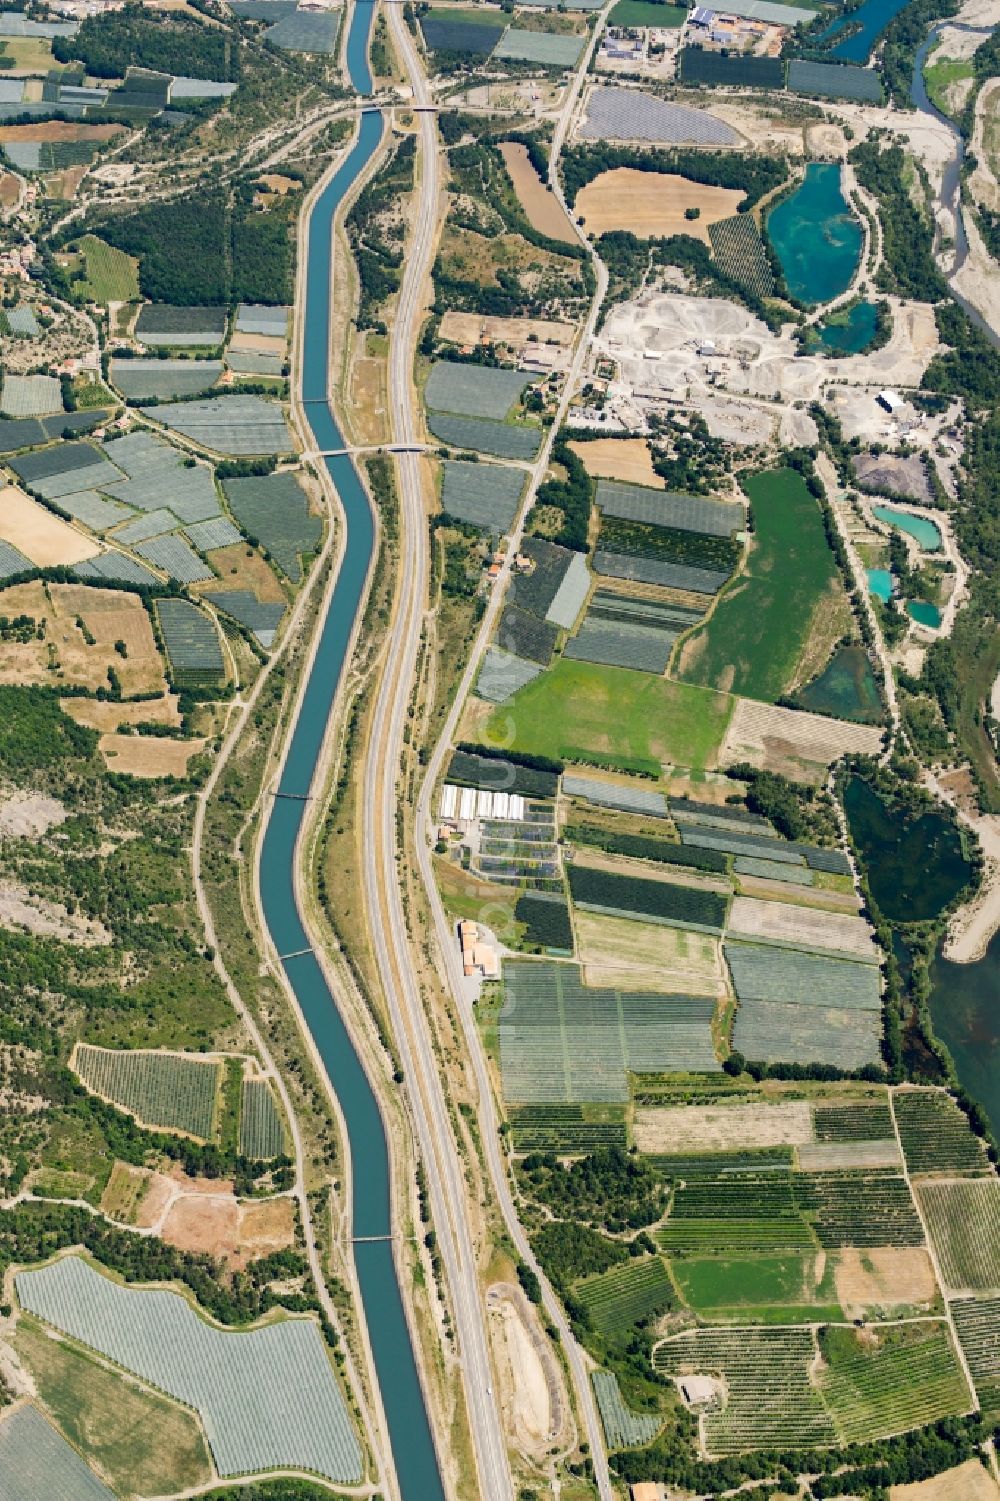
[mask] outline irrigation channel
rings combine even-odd
[[[318,644],[301,700],[276,796],[272,798],[260,856],[260,896],[265,922],[306,1021],[341,1107],[350,1148],[354,1254],[363,1308],[402,1501],[444,1501],[444,1492],[392,1250],[389,1148],[375,1095],[309,940],[296,900],[295,864],[298,840],[313,780],[364,591],[375,542],[374,520],[369,499],[349,453],[334,417],[329,400],[329,370],[333,226],[338,207],[379,146],[385,125],[380,110],[362,112],[355,145],[313,206],[308,230],[301,400],[313,438],[343,505],[345,536],[340,569],[321,624]],[[356,0],[347,43],[347,71],[361,96],[372,94],[368,49],[375,0]]]

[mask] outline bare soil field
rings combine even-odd
[[[572,343],[575,333],[574,325],[551,320],[524,318],[507,318],[450,310],[443,315],[440,327],[440,338],[459,344],[478,344],[482,339],[519,347],[533,337],[540,342],[558,344],[565,347]]]
[[[0,538],[17,548],[39,567],[53,567],[78,563],[97,555],[101,550],[98,543],[55,515],[12,484],[0,490]]]
[[[735,1149],[751,1149],[782,1145],[801,1145],[813,1142],[814,1133],[812,1113],[809,1104],[803,1101],[735,1104],[725,1106],[637,1107],[634,1126],[636,1144],[640,1152],[696,1152]]]
[[[930,483],[921,457],[915,454],[907,457],[889,454],[864,453],[852,456],[852,463],[859,487],[869,493],[883,493],[905,496],[921,504],[929,504],[933,499]]]
[[[540,178],[530,160],[525,145],[514,142],[502,142],[499,148],[521,205],[529,222],[534,229],[552,239],[566,243],[576,243],[576,234],[557,197]]]
[[[576,910],[573,920],[587,985],[686,993],[696,995],[717,996],[725,992],[719,942],[707,935]]]
[[[0,591],[0,612],[12,618],[27,614],[39,628],[29,641],[6,641],[0,654],[0,683],[74,685],[94,692],[108,687],[108,668],[114,668],[125,696],[149,693],[165,694],[167,687],[163,666],[146,609],[137,595],[82,585],[50,584],[35,581]],[[115,648],[118,641],[124,643],[125,657]],[[155,717],[152,703],[147,717]]]
[[[489,1330],[497,1366],[505,1424],[515,1445],[529,1456],[541,1458],[562,1429],[562,1404],[558,1378],[549,1359],[543,1362],[541,1338],[526,1326],[525,1320],[534,1317],[512,1287],[502,1283],[489,1289],[487,1296]]]
[[[258,600],[269,602],[285,602],[285,597],[275,574],[262,557],[243,542],[212,550],[208,555],[211,562],[219,571],[221,578],[207,580],[201,585],[194,585],[194,592],[210,591],[214,593],[229,589],[251,591]]]
[[[567,445],[583,462],[588,474],[596,478],[606,478],[644,485],[663,490],[666,482],[654,471],[648,442],[644,438],[618,439],[602,439],[583,442],[571,442]]]
[[[149,723],[179,728],[181,721],[176,695],[168,695],[160,699],[135,702],[121,702],[73,697],[60,700],[60,708],[78,723],[103,733],[113,732],[122,726]]]
[[[178,1196],[169,1207],[159,1232],[164,1241],[185,1252],[208,1254],[226,1260],[231,1266],[238,1267],[292,1245],[294,1238],[294,1211],[292,1201],[286,1198],[247,1205],[240,1204],[232,1194],[189,1193]]]
[[[890,1488],[890,1501],[1000,1501],[1000,1488],[978,1460],[971,1459],[962,1465],[927,1480]]]
[[[814,886],[802,889],[797,895],[797,901],[800,906],[831,912],[857,914],[859,902],[853,893],[823,890]],[[787,902],[789,892],[787,883],[752,877],[741,874],[737,877],[741,893],[764,900]]]
[[[780,773],[793,779],[817,784],[824,779],[827,768],[845,753],[877,755],[883,742],[880,728],[859,725],[745,699],[738,698],[720,754],[720,764],[727,765],[748,761],[755,766]]]
[[[895,1167],[902,1166],[900,1150],[893,1139],[873,1141],[823,1142],[801,1145],[798,1149],[799,1166],[804,1171],[829,1171],[841,1169]]]
[[[110,770],[142,778],[156,778],[168,776],[182,777],[186,776],[189,759],[204,748],[206,741],[202,739],[176,740],[147,736],[104,733],[99,742],[99,748]]]
[[[901,1306],[916,1307],[932,1305],[938,1296],[938,1288],[928,1253],[923,1247],[877,1247],[863,1249],[845,1248],[838,1254],[835,1269],[835,1284],[838,1300],[849,1319],[860,1318],[876,1310]]]
[[[100,1202],[100,1210],[110,1218],[125,1224],[136,1224],[139,1208],[155,1176],[150,1170],[120,1161],[116,1161]]]
[[[106,141],[123,132],[124,127],[119,124],[91,125],[69,121],[50,120],[34,123],[0,126],[0,144],[19,141],[39,141],[50,142],[88,141],[101,142]]]
[[[233,335],[227,347],[234,351],[269,353],[282,357],[286,350],[286,339],[279,335],[268,335],[240,332]]]
[[[589,235],[594,236],[626,226],[638,237],[663,236],[686,234],[709,244],[708,225],[735,215],[744,195],[742,191],[698,184],[676,174],[647,172],[629,168],[617,168],[601,174],[579,192],[574,208],[578,217],[582,217]],[[684,211],[698,208],[698,218],[688,220]]]

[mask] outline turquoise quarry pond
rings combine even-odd
[[[906,609],[911,618],[918,624],[935,629],[939,628],[941,621],[941,613],[937,606],[928,601],[920,600],[912,600],[907,602]]]
[[[868,568],[867,573],[869,592],[884,602],[888,602],[892,595],[893,581],[890,570],[882,568]]]
[[[987,1110],[995,1133],[1000,1134],[1000,933],[991,942],[984,958],[976,964],[955,964],[937,957],[931,972],[932,989],[930,1008],[935,1031],[950,1051],[963,1085]]]
[[[971,868],[963,852],[959,833],[952,819],[931,810],[916,817],[904,818],[862,779],[854,775],[845,785],[844,804],[852,835],[860,853],[874,899],[888,922],[914,922],[934,918],[957,896],[971,876]]]
[[[838,648],[821,674],[796,694],[796,702],[807,710],[848,719],[860,723],[879,723],[883,716],[883,708],[878,686],[867,654],[861,646],[850,645]]]
[[[846,354],[860,353],[873,341],[877,326],[877,308],[875,303],[860,301],[850,308],[841,322],[823,320],[816,325],[815,331],[821,344],[829,350]]]
[[[772,209],[766,220],[767,232],[778,256],[789,291],[800,301],[813,304],[824,303],[842,294],[850,285],[860,258],[863,240],[862,228],[843,195],[839,163],[813,163],[808,164],[803,184]]]
[[[877,39],[898,13],[907,4],[909,0],[864,0],[860,7],[837,19],[818,36],[817,40],[822,42],[842,31],[850,25],[861,28],[830,49],[825,55],[832,59],[852,63],[862,63],[866,62]]]
[[[383,1124],[374,1093],[320,965],[310,949],[295,897],[295,853],[312,779],[326,731],[374,548],[374,521],[367,495],[349,456],[325,459],[347,519],[340,573],[328,605],[276,797],[272,799],[260,859],[260,888],[265,921],[279,955],[299,955],[282,962],[343,1112],[350,1150],[353,1233],[356,1237],[384,1237],[354,1247],[360,1293],[403,1501],[443,1501],[444,1493],[392,1252],[389,1154]],[[345,447],[329,404],[330,267],[334,217],[340,203],[379,146],[385,125],[381,113],[373,108],[361,114],[359,136],[344,163],[317,200],[310,219],[307,255],[302,394],[305,413],[319,451]],[[356,0],[347,47],[348,68],[358,93],[371,94],[367,53],[375,0]]]
[[[895,527],[914,537],[921,549],[927,552],[941,551],[943,546],[941,534],[937,526],[927,518],[902,511],[890,506],[878,505],[872,507],[874,516],[884,523]]]

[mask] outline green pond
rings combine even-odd
[[[769,214],[766,223],[767,232],[778,256],[787,285],[793,296],[805,303],[824,303],[842,294],[850,285],[859,262],[863,240],[862,229],[842,193],[840,163],[809,163],[802,186],[782,200]]]
[[[995,1132],[1000,1135],[1000,937],[994,936],[983,959],[973,964],[955,964],[938,957],[931,970],[932,989],[930,1007],[934,1030],[951,1052],[961,1083],[986,1109]]]
[[[845,785],[844,804],[850,829],[864,866],[875,901],[889,922],[913,922],[935,918],[958,894],[971,877],[971,866],[965,857],[957,827],[952,819],[934,810],[908,817],[886,801],[860,777],[854,776]]]
[[[934,552],[942,550],[943,544],[941,534],[937,526],[927,518],[909,513],[887,505],[875,505],[872,513],[877,519],[906,533],[914,538],[924,552]]]
[[[907,601],[906,609],[911,618],[918,624],[936,629],[941,625],[941,613],[937,606],[930,602],[921,600]]]
[[[843,316],[833,315],[829,318],[821,320],[816,326],[815,331],[822,346],[837,353],[854,354],[862,352],[874,340],[877,324],[877,306],[871,302],[860,301],[852,306]]]
[[[877,683],[867,653],[857,644],[838,648],[821,674],[797,694],[797,703],[805,709],[866,724],[881,723],[883,716],[883,708]]]
[[[869,568],[867,572],[869,592],[880,599],[886,604],[891,597],[893,590],[893,582],[890,570],[882,568]]]

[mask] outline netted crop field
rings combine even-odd
[[[802,59],[791,59],[788,66],[787,86],[790,91],[812,97],[840,99],[856,102],[881,103],[883,94],[879,73],[873,69],[815,62]]]
[[[954,1174],[992,1175],[992,1170],[982,1141],[973,1134],[967,1117],[951,1096],[942,1091],[901,1089],[893,1093],[893,1108],[907,1165],[911,1174],[931,1174],[940,1176]]]
[[[263,397],[247,394],[230,394],[193,401],[169,403],[143,409],[143,415],[178,432],[216,453],[237,456],[283,456],[293,452],[294,444],[280,405]]]
[[[764,817],[751,813],[747,809],[726,804],[703,803],[685,797],[670,797],[670,811],[674,817],[688,822],[714,828],[755,834],[770,839],[775,839],[779,837],[772,824]]]
[[[192,523],[220,516],[221,510],[211,467],[205,463],[185,464],[186,456],[164,440],[144,431],[134,431],[127,436],[104,443],[104,451],[108,459],[125,472],[125,480],[119,475],[113,483],[100,485],[102,490],[121,502],[146,512],[167,508],[183,523]]]
[[[664,865],[677,865],[712,873],[725,874],[727,867],[725,857],[712,851],[700,851],[650,836],[621,833],[601,827],[579,823],[565,824],[563,833],[566,843],[592,846],[613,854],[619,854]]]
[[[506,532],[513,523],[524,487],[525,477],[522,471],[493,464],[458,461],[443,461],[442,509],[447,515],[487,531]],[[521,603],[520,592],[514,597]]]
[[[208,683],[217,680],[224,670],[224,663],[217,629],[213,620],[188,601],[176,599],[161,599],[156,602],[157,615],[167,652],[175,678],[180,682]]]
[[[276,602],[259,601],[253,593],[243,590],[205,591],[204,598],[251,630],[263,646],[270,647],[285,610],[284,605]]]
[[[496,641],[503,649],[546,666],[549,662],[558,636],[557,628],[516,604],[510,604],[504,609],[497,631]]]
[[[773,296],[775,289],[775,279],[765,248],[753,217],[748,213],[741,213],[707,226],[714,258],[723,272],[761,298]]]
[[[479,698],[495,703],[504,703],[542,672],[540,664],[490,645],[484,656],[474,690]]]
[[[798,1165],[805,1172],[858,1168],[902,1167],[903,1162],[902,1155],[895,1139],[877,1139],[869,1141],[857,1140],[846,1142],[826,1142],[800,1146],[798,1150]]]
[[[136,327],[136,338],[146,344],[213,346],[222,342],[226,326],[226,309],[221,307],[186,307],[146,303],[140,311]]]
[[[711,1033],[714,1002],[710,999],[583,986],[579,966],[526,960],[506,960],[503,967],[505,1002],[498,1021],[504,1100],[518,1104],[600,1101],[625,1102],[629,1096],[627,1072],[718,1072]]]
[[[486,12],[482,14],[442,7],[436,11],[432,8],[429,13],[421,18],[420,24],[427,47],[432,51],[461,52],[484,56],[490,52],[503,31],[503,24],[497,24],[495,13]]]
[[[976,1299],[960,1299],[951,1303],[950,1309],[961,1344],[983,1411],[995,1413],[1000,1409],[1000,1297]]]
[[[533,427],[520,426],[493,420],[433,411],[428,411],[426,420],[429,431],[442,442],[458,448],[474,450],[501,458],[530,460],[536,456],[541,443],[542,429]]]
[[[870,924],[863,918],[847,914],[830,912],[774,901],[766,901],[738,895],[733,902],[729,916],[727,932],[747,938],[767,940],[770,944],[851,956],[872,965],[879,964],[880,956]]]
[[[772,945],[726,941],[725,954],[730,967],[737,996],[741,1000],[781,1001],[785,1005],[878,1012],[881,1007],[878,972],[874,965],[804,953]]]
[[[640,1320],[662,1312],[676,1301],[672,1284],[662,1259],[650,1256],[631,1260],[604,1273],[584,1279],[575,1285],[574,1296],[587,1309],[594,1327],[599,1333],[609,1336],[621,1333]]]
[[[568,871],[571,894],[575,903],[590,910],[623,917],[637,916],[646,921],[663,923],[669,926],[689,927],[705,933],[721,933],[726,913],[726,898],[723,894],[701,888],[689,887],[662,880],[654,880],[572,865]]]
[[[662,1425],[662,1420],[656,1416],[636,1413],[627,1407],[622,1397],[617,1377],[613,1372],[597,1370],[592,1373],[592,1381],[609,1450],[648,1444],[655,1436]]]
[[[211,388],[221,376],[223,367],[221,361],[203,360],[113,359],[110,368],[110,379],[126,398],[169,400],[177,397],[199,394]]]
[[[293,473],[281,473],[267,476],[224,480],[223,489],[234,515],[246,533],[264,547],[290,580],[297,583],[302,577],[302,557],[319,549],[323,529],[321,517],[309,515],[307,496]]]
[[[721,1173],[739,1175],[744,1173],[756,1176],[771,1173],[786,1174],[792,1172],[792,1152],[789,1146],[777,1146],[756,1151],[708,1152],[691,1154],[679,1153],[659,1153],[647,1154],[652,1165],[667,1179],[688,1181],[702,1177],[714,1178]]]
[[[730,578],[730,571],[711,570],[668,561],[655,557],[632,555],[598,548],[594,556],[594,571],[601,576],[646,583],[688,592],[715,595]]]
[[[580,138],[602,140],[645,141],[668,144],[692,143],[717,146],[738,145],[740,137],[728,124],[704,111],[670,103],[636,90],[617,87],[594,87],[587,102],[587,117],[579,129]]]
[[[128,1288],[97,1272],[79,1256],[70,1255],[42,1269],[17,1273],[16,1290],[22,1306],[39,1318],[200,1413],[218,1471],[224,1476],[276,1469],[313,1472],[335,1483],[358,1483],[362,1477],[362,1455],[317,1324],[312,1318],[286,1318],[248,1332],[222,1331],[202,1319],[182,1296],[169,1290]]]
[[[510,792],[532,797],[549,798],[554,796],[558,788],[558,774],[547,770],[524,766],[496,757],[482,756],[459,749],[453,753],[448,769],[446,780],[460,786],[470,786],[482,790]]]
[[[44,417],[61,411],[63,405],[60,384],[55,378],[44,375],[25,376],[5,375],[0,386],[0,409],[7,416],[17,419]]]
[[[532,378],[523,372],[480,365],[441,360],[434,363],[425,388],[425,401],[429,409],[465,416],[503,421]]]
[[[564,794],[571,797],[579,797],[595,805],[660,818],[667,817],[667,804],[664,796],[661,792],[633,783],[608,781],[586,776],[564,773],[562,784]]]
[[[704,1420],[707,1449],[711,1455],[725,1455],[751,1449],[789,1449],[836,1442],[835,1426],[808,1374],[817,1354],[814,1333],[809,1329],[743,1328],[734,1330],[700,1329],[673,1336],[654,1347],[654,1367],[664,1374],[707,1374],[724,1378],[729,1395],[722,1411],[707,1413]]]
[[[768,1062],[823,1063],[849,1071],[880,1061],[881,1012],[872,1010],[845,1009],[841,1006],[806,1005],[754,1000],[740,1002],[734,1023],[733,1046],[751,1060]]]
[[[915,1192],[926,1220],[931,1241],[940,1264],[943,1278],[948,1287],[955,1290],[1000,1290],[1000,1180],[994,1178],[944,1182],[925,1181],[916,1185]]]
[[[779,58],[725,55],[689,45],[680,50],[679,69],[681,80],[686,84],[700,84],[780,90],[784,84],[784,60]]]
[[[612,515],[604,515],[601,519],[598,548],[607,553],[665,561],[669,563],[706,570],[731,571],[739,559],[742,547],[727,535],[706,534],[701,531],[625,519]]]
[[[538,32],[511,27],[507,30],[494,49],[493,58],[523,61],[546,67],[565,68],[573,67],[578,60],[585,44],[585,38],[580,35]]]
[[[727,538],[744,524],[744,510],[738,504],[675,492],[656,490],[643,486],[603,478],[598,480],[596,501],[604,515],[631,521]]]
[[[534,1152],[552,1152],[558,1155],[578,1156],[613,1147],[624,1149],[626,1144],[626,1129],[623,1119],[590,1119],[580,1104],[514,1105],[508,1112],[513,1148],[519,1154]]]
[[[511,583],[510,596],[520,607],[546,618],[573,563],[580,557],[577,553],[537,537],[529,537],[522,540],[521,553],[530,560],[533,566],[530,574],[516,576]]]
[[[953,1347],[948,1327],[942,1322],[874,1329],[864,1340],[853,1328],[828,1330],[820,1345],[826,1362],[820,1369],[818,1381],[820,1393],[830,1412],[841,1443],[862,1443],[916,1428],[969,1411],[973,1401]]]
[[[75,1054],[74,1067],[86,1087],[134,1116],[147,1126],[184,1132],[204,1140],[212,1138],[220,1066],[218,1061],[151,1051],[110,1050],[81,1044]]]
[[[795,863],[805,862],[810,868],[834,874],[851,875],[850,863],[842,851],[765,836],[758,832],[750,833],[702,828],[685,820],[684,815],[678,814],[676,820],[683,841],[705,848],[717,848],[733,854],[744,854],[765,859]]]
[[[636,621],[674,628],[679,632],[688,628],[702,618],[703,612],[699,609],[675,604],[669,601],[650,600],[628,596],[606,588],[597,588],[591,600],[590,613],[611,620]]]
[[[228,518],[220,516],[185,525],[184,530],[189,542],[201,552],[207,552],[237,544],[242,540],[241,533]]]
[[[814,874],[807,867],[744,856],[737,856],[734,861],[734,870],[737,875],[743,875],[769,881],[777,881],[789,885],[804,887],[813,886],[815,879]]]
[[[330,55],[336,51],[341,15],[340,10],[329,10],[314,12],[298,10],[280,18],[264,35],[273,45],[288,51],[313,55],[317,54]]]
[[[544,949],[568,953],[573,953],[573,934],[567,901],[562,893],[527,890],[520,894],[514,908],[515,921],[526,924],[524,938],[527,943],[539,945]]]
[[[271,1086],[266,1079],[243,1078],[241,1089],[239,1135],[240,1154],[256,1161],[269,1160],[282,1154],[285,1150],[284,1133]]]
[[[816,1105],[813,1110],[816,1137],[819,1142],[850,1142],[856,1140],[870,1140],[894,1138],[893,1123],[887,1100],[863,1100],[841,1105]]]
[[[40,1496],[71,1498],[75,1501],[114,1501],[113,1493],[102,1483],[75,1450],[33,1405],[23,1405],[0,1420],[0,1472],[3,1476],[3,1501],[37,1501]]]
[[[660,675],[666,670],[677,634],[675,630],[638,622],[609,621],[592,612],[584,620],[578,633],[566,643],[564,654],[567,658],[649,672]]]
[[[135,550],[147,561],[166,572],[171,578],[185,584],[208,580],[213,577],[213,573],[181,537],[169,533],[135,543]]]

